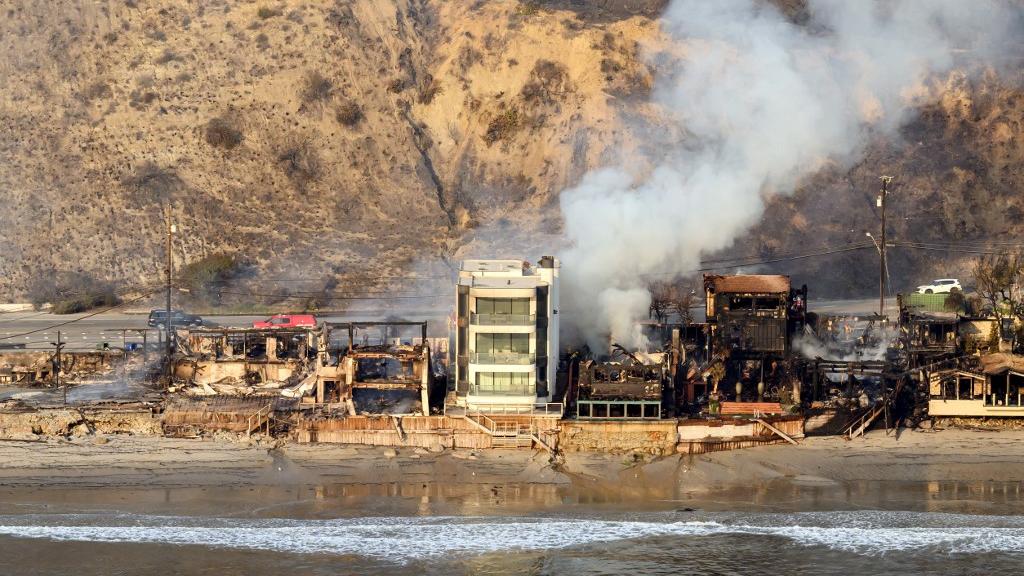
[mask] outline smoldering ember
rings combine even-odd
[[[1021,73],[1024,6],[1008,1],[659,0],[442,2],[433,0],[222,2],[85,2],[13,3],[0,26],[0,192],[4,193],[0,271],[0,526],[0,573],[490,574],[1017,573],[1024,550],[1024,268]]]

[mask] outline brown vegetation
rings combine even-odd
[[[183,233],[175,237],[174,256],[180,264],[211,253],[241,254],[263,272],[299,276],[323,268],[356,274],[395,274],[411,262],[452,261],[473,254],[539,255],[558,240],[558,194],[588,171],[620,159],[643,173],[663,142],[680,140],[648,97],[654,77],[646,64],[669,54],[655,19],[665,0],[641,0],[583,3],[566,0],[467,2],[374,0],[316,3],[266,0],[222,11],[202,2],[90,3],[56,0],[7,11],[0,23],[0,131],[0,187],[7,195],[0,230],[8,257],[0,259],[0,292],[9,299],[26,294],[33,271],[75,268],[99,278],[141,286],[160,279],[166,201]],[[877,216],[870,208],[879,173],[898,174],[891,235],[920,241],[974,240],[996,234],[1014,241],[1021,233],[1015,223],[1024,212],[1021,124],[1024,120],[1024,97],[992,79],[949,78],[941,99],[905,126],[901,143],[874,142],[863,163],[849,170],[826,169],[804,184],[795,197],[772,200],[765,223],[735,244],[736,255],[784,254],[864,240],[863,230],[877,230]],[[778,266],[778,272],[805,272],[814,292],[873,292],[878,257],[866,250]],[[968,260],[949,254],[894,251],[890,263],[896,287],[969,271]],[[54,208],[52,239],[45,207]],[[799,21],[801,10],[786,11]]]
[[[229,118],[221,117],[211,119],[207,124],[205,131],[205,141],[212,146],[222,148],[229,150],[235,148],[242,142],[243,138],[242,133]]]

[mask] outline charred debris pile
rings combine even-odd
[[[775,414],[801,416],[808,421],[808,432],[841,433],[855,437],[874,425],[896,426],[926,423],[937,394],[954,395],[958,373],[963,380],[972,378],[978,391],[985,376],[978,342],[990,339],[994,319],[925,311],[900,299],[898,319],[877,315],[831,315],[814,313],[808,306],[808,287],[792,287],[787,276],[768,275],[704,276],[704,320],[699,322],[648,321],[641,325],[649,348],[629,351],[612,342],[607,354],[595,354],[587,349],[571,351],[565,357],[567,416],[579,419],[727,419]],[[1024,388],[1024,371],[1018,385],[1016,371],[991,369],[992,374],[1006,374],[1005,381],[988,387],[989,403],[1001,401],[992,392],[1003,395],[1003,405],[1014,405]]]
[[[143,402],[161,416],[165,433],[188,436],[216,430],[314,438],[338,437],[354,442],[407,442],[409,432],[430,433],[423,446],[554,446],[564,427],[617,422],[674,427],[709,427],[747,423],[765,428],[735,434],[759,442],[761,433],[793,441],[776,427],[799,423],[790,433],[841,433],[853,438],[873,426],[916,425],[935,417],[964,419],[1024,415],[1024,362],[1002,342],[991,343],[996,319],[925,310],[900,298],[899,317],[818,314],[809,306],[807,286],[794,287],[785,275],[704,276],[702,313],[672,319],[661,312],[638,324],[642,345],[631,349],[610,341],[606,350],[562,349],[554,362],[543,353],[557,348],[557,262],[550,258],[539,274],[515,261],[476,262],[476,276],[462,278],[456,289],[458,309],[448,337],[429,338],[425,321],[323,323],[309,328],[192,328],[175,330],[175,351],[168,361],[159,342],[140,350],[114,349],[76,353],[14,352],[0,356],[1,398],[9,410],[26,401],[10,391],[41,390],[35,405],[93,402]],[[57,392],[58,373],[64,384],[76,383],[67,401]],[[1001,349],[1001,354],[980,354],[983,345]],[[575,430],[577,441],[591,432]],[[464,377],[451,376],[458,365]]]

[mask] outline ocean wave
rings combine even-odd
[[[566,548],[651,537],[697,537],[738,534],[780,537],[805,546],[819,546],[870,556],[900,551],[927,550],[970,554],[992,552],[1024,553],[1024,526],[1019,518],[965,516],[883,512],[871,513],[836,513],[735,515],[707,521],[656,521],[518,517],[512,518],[418,517],[315,520],[211,518],[133,515],[37,515],[0,517],[0,535],[61,541],[149,543],[263,550],[294,553],[320,553],[362,556],[399,562],[447,555]]]

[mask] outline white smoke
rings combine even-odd
[[[659,148],[660,157],[594,171],[560,196],[569,250],[563,255],[566,290],[563,306],[583,339],[599,350],[607,345],[608,337],[625,345],[642,346],[631,326],[647,314],[649,275],[685,275],[697,269],[702,255],[726,248],[762,217],[765,196],[790,193],[800,180],[827,163],[847,164],[861,152],[869,137],[891,137],[915,107],[934,95],[930,82],[954,68],[957,53],[972,61],[985,61],[998,50],[1018,21],[1017,9],[997,0],[868,1],[808,0],[809,21],[794,25],[768,2],[749,0],[673,0],[662,18],[662,30],[685,55],[660,71],[653,96],[665,122],[687,137]],[[654,166],[648,173],[635,175],[629,168],[645,164]]]

